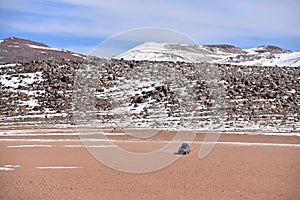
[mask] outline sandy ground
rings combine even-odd
[[[192,151],[191,155],[182,156],[174,163],[158,171],[140,174],[132,174],[114,170],[97,161],[82,145],[77,135],[60,135],[64,130],[53,131],[59,135],[51,135],[11,136],[6,135],[0,137],[0,173],[0,199],[142,199],[296,199],[300,199],[300,137],[294,136],[227,135],[222,135],[215,147],[208,156],[203,159],[198,159],[198,151],[205,134],[199,134],[191,145]],[[133,142],[131,137],[123,136],[109,136],[114,140],[119,139],[114,143],[125,149],[136,152],[147,152],[165,145],[163,141],[172,139],[172,133],[163,133],[147,139]],[[63,166],[68,168],[42,168],[51,166],[56,167]],[[43,129],[38,134],[44,134]]]

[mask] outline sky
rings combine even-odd
[[[198,44],[228,44],[243,48],[249,48],[264,45],[273,45],[295,51],[300,49],[300,0],[294,0],[220,0],[144,0],[52,0],[0,0],[0,40],[13,36],[41,42],[53,47],[71,50],[75,52],[87,54],[100,44],[123,33],[145,27],[155,27],[175,31],[190,38]]]

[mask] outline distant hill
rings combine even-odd
[[[34,60],[59,60],[63,59],[70,60],[81,60],[86,56],[79,54],[77,54],[67,50],[59,49],[50,47],[42,43],[35,42],[30,40],[23,39],[12,37],[0,41],[0,64],[3,64],[11,62],[26,62]]]

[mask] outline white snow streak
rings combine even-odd
[[[64,50],[55,48],[42,46],[36,45],[27,44],[27,46],[31,47],[29,48],[41,49],[45,50],[60,51],[66,51]]]

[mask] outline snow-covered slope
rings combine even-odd
[[[192,62],[207,62],[213,60],[208,56],[209,52],[200,46],[195,46],[183,44],[172,44],[164,43],[148,42],[140,45],[134,48],[119,55],[118,58],[123,58],[127,60],[139,60],[162,61],[172,61],[177,62],[175,61]]]
[[[182,44],[168,43],[146,42],[135,47],[115,57],[122,58],[126,60],[138,60],[161,61],[179,61],[195,63],[204,62],[225,64],[246,65],[269,66],[291,66],[295,67],[300,66],[300,52],[295,52],[287,51],[275,46],[263,46],[250,49],[242,49],[229,45],[196,45]]]

